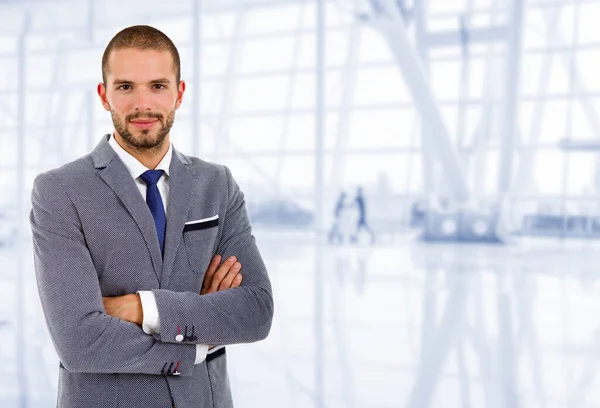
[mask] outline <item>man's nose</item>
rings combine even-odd
[[[151,110],[151,100],[152,96],[151,93],[144,90],[138,90],[136,93],[135,105],[135,109],[139,111]]]

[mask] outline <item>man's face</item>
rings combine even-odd
[[[141,50],[133,48],[112,50],[109,59],[109,70],[106,76],[106,84],[100,83],[98,87],[98,93],[105,109],[110,112],[116,131],[128,145],[137,150],[160,149],[168,135],[173,124],[175,115],[175,110],[179,108],[185,88],[185,82],[177,83],[171,54],[167,51]]]

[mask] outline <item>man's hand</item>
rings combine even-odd
[[[200,294],[202,295],[240,286],[242,281],[241,268],[242,266],[233,255],[219,266],[221,259],[221,255],[216,255],[211,261],[205,275],[202,289]],[[143,310],[139,294],[127,294],[129,295],[110,297],[103,297],[104,306],[107,314],[125,321],[131,322],[141,326],[143,321]]]
[[[242,280],[242,276],[240,272],[242,266],[234,256],[228,258],[219,268],[219,264],[221,261],[221,255],[216,255],[211,261],[205,275],[202,289],[200,294],[202,295],[240,286]],[[209,345],[208,350],[214,349],[214,345]]]
[[[205,275],[202,289],[200,293],[202,295],[240,286],[242,281],[241,269],[242,265],[237,260],[235,256],[230,257],[222,263],[220,267],[221,257],[220,255],[216,255],[211,261]]]
[[[120,319],[126,321],[137,324],[141,326],[143,321],[143,312],[139,294],[128,294],[128,295],[112,297],[103,297],[103,301],[106,312],[109,315]]]

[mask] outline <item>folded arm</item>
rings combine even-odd
[[[154,336],[166,343],[181,343],[224,344],[247,343],[264,339],[270,331],[274,310],[271,286],[267,271],[256,244],[250,225],[245,206],[244,196],[229,170],[225,167],[228,186],[227,210],[223,221],[221,237],[216,251],[224,260],[234,255],[242,265],[243,281],[239,287],[202,295],[190,292],[178,292],[162,289],[154,289],[161,325],[161,333]],[[179,336],[184,329],[195,332],[193,336]]]
[[[191,373],[196,353],[194,345],[158,342],[153,336],[146,335],[138,325],[110,316],[105,311],[97,274],[87,247],[79,218],[75,207],[57,178],[50,173],[44,173],[35,179],[32,194],[32,207],[30,218],[33,236],[34,259],[36,276],[42,307],[56,351],[65,368],[74,372],[101,373],[130,373],[163,374],[165,367],[175,367],[183,375]]]
[[[137,293],[111,297],[103,297],[104,308],[109,315],[141,326],[143,331],[147,334],[160,334],[160,323],[156,300],[152,291],[138,291]],[[242,281],[241,265],[235,257],[231,257],[221,264],[221,255],[216,255],[211,261],[204,277],[203,286],[200,294],[202,295],[232,288],[239,287]],[[203,362],[207,355],[217,351],[224,346],[212,346],[196,343],[195,365]]]

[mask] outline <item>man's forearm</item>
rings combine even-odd
[[[125,321],[133,323],[141,326],[143,322],[143,310],[140,295],[136,293],[137,294],[129,294],[121,296],[111,297],[102,297],[104,305],[107,314]]]
[[[273,315],[273,304],[271,295],[268,289],[251,286],[242,287],[204,295],[187,292],[176,292],[164,289],[153,289],[161,318],[161,333],[154,336],[164,342],[204,344],[226,344],[249,343],[264,339],[269,333]]]

